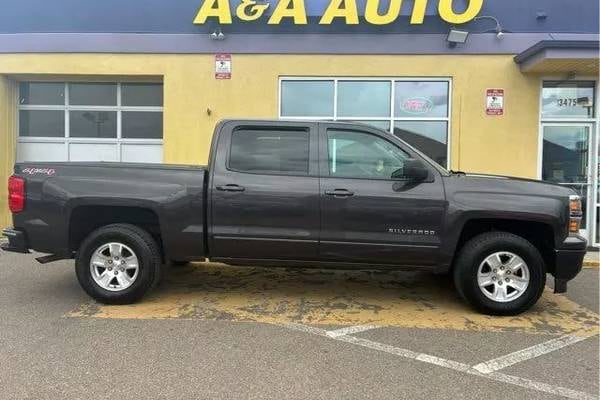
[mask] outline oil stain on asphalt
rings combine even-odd
[[[518,317],[493,317],[482,315],[470,309],[457,295],[448,277],[419,272],[382,271],[329,271],[306,269],[281,269],[225,266],[220,264],[197,264],[169,270],[156,290],[136,305],[108,306],[89,301],[70,313],[68,317],[85,317],[127,319],[167,319],[172,318],[237,321],[250,321],[277,324],[293,322],[318,325],[351,325],[372,324],[382,326],[480,331],[506,331],[527,333],[588,335],[598,332],[599,316],[562,295],[555,295],[548,289],[534,308]]]

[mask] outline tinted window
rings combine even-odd
[[[162,112],[138,112],[124,111],[122,114],[122,138],[132,138],[163,139],[163,117]]]
[[[424,117],[431,118],[434,117],[448,117],[448,99],[449,86],[448,82],[405,81],[400,81],[395,83],[395,118],[405,118]]]
[[[117,112],[101,111],[70,111],[69,115],[70,127],[70,136],[73,137],[100,138],[117,138]]]
[[[329,169],[330,176],[369,179],[391,179],[393,172],[401,175],[405,159],[410,158],[408,154],[394,145],[390,142],[375,135],[353,131],[329,130],[328,134]]]
[[[64,83],[50,83],[28,82],[21,82],[19,90],[20,96],[19,103],[25,105],[64,105],[65,101],[64,96],[64,90],[65,86]]]
[[[163,84],[131,83],[124,83],[121,85],[122,105],[125,106],[163,106]]]
[[[558,118],[590,118],[594,116],[594,82],[572,82],[545,82],[542,97],[542,117],[549,118],[549,117]]]
[[[440,165],[446,167],[447,165],[447,130],[448,132],[447,122],[429,121],[394,121],[394,134],[406,142],[424,153]]]
[[[389,117],[391,108],[390,109],[391,82],[365,81],[340,81],[338,85],[338,117]]]
[[[72,105],[108,106],[117,106],[117,84],[111,83],[69,83],[69,103]]]
[[[256,173],[265,173],[307,175],[309,166],[309,132],[302,130],[249,130],[241,129],[233,132],[232,137],[229,167],[235,170]]]
[[[333,117],[334,111],[334,81],[284,81],[281,85],[281,115],[285,117]]]
[[[28,110],[21,110],[19,113],[19,135],[23,137],[64,137],[65,122],[64,111]]]

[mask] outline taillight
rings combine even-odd
[[[580,196],[576,195],[571,195],[569,199],[570,218],[569,225],[569,232],[574,233],[579,233],[580,228],[583,215],[582,208],[582,204]]]
[[[25,204],[25,181],[23,178],[16,176],[11,176],[8,181],[8,198],[9,208],[12,213],[17,213],[23,211]]]

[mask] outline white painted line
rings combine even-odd
[[[330,331],[327,331],[327,336],[334,338],[341,336],[346,336],[352,334],[366,331],[379,328],[375,325],[359,325],[357,326],[353,326]]]
[[[510,384],[524,388],[577,400],[597,400],[597,397],[586,393],[558,386],[548,384],[497,372],[483,373],[466,364],[422,353],[415,352],[410,350],[364,339],[346,335],[331,337],[326,330],[295,323],[281,325],[287,328],[330,338],[337,341],[341,341],[382,352],[418,361],[456,371],[465,373],[494,381]]]
[[[583,337],[579,337],[570,335],[566,335],[517,351],[473,366],[474,369],[484,374],[488,374],[505,368],[512,365],[541,356],[582,341],[591,336]]]

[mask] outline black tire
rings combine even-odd
[[[136,226],[128,224],[113,224],[99,228],[87,236],[81,245],[76,257],[76,272],[79,283],[86,293],[99,302],[106,304],[130,304],[136,302],[157,285],[161,276],[161,253],[156,242],[148,232]],[[103,288],[94,281],[90,267],[91,258],[96,249],[103,245],[112,242],[123,243],[134,251],[138,259],[138,275],[134,282],[128,287],[120,291],[111,291]]]
[[[531,308],[541,296],[545,287],[546,275],[545,264],[537,248],[524,238],[507,232],[488,232],[477,236],[466,243],[457,256],[454,267],[454,283],[461,297],[482,313],[493,315],[517,315]],[[487,257],[497,252],[510,252],[522,258],[528,266],[530,279],[528,286],[520,297],[508,302],[495,301],[487,297],[479,287],[477,280],[477,273],[480,265]]]

